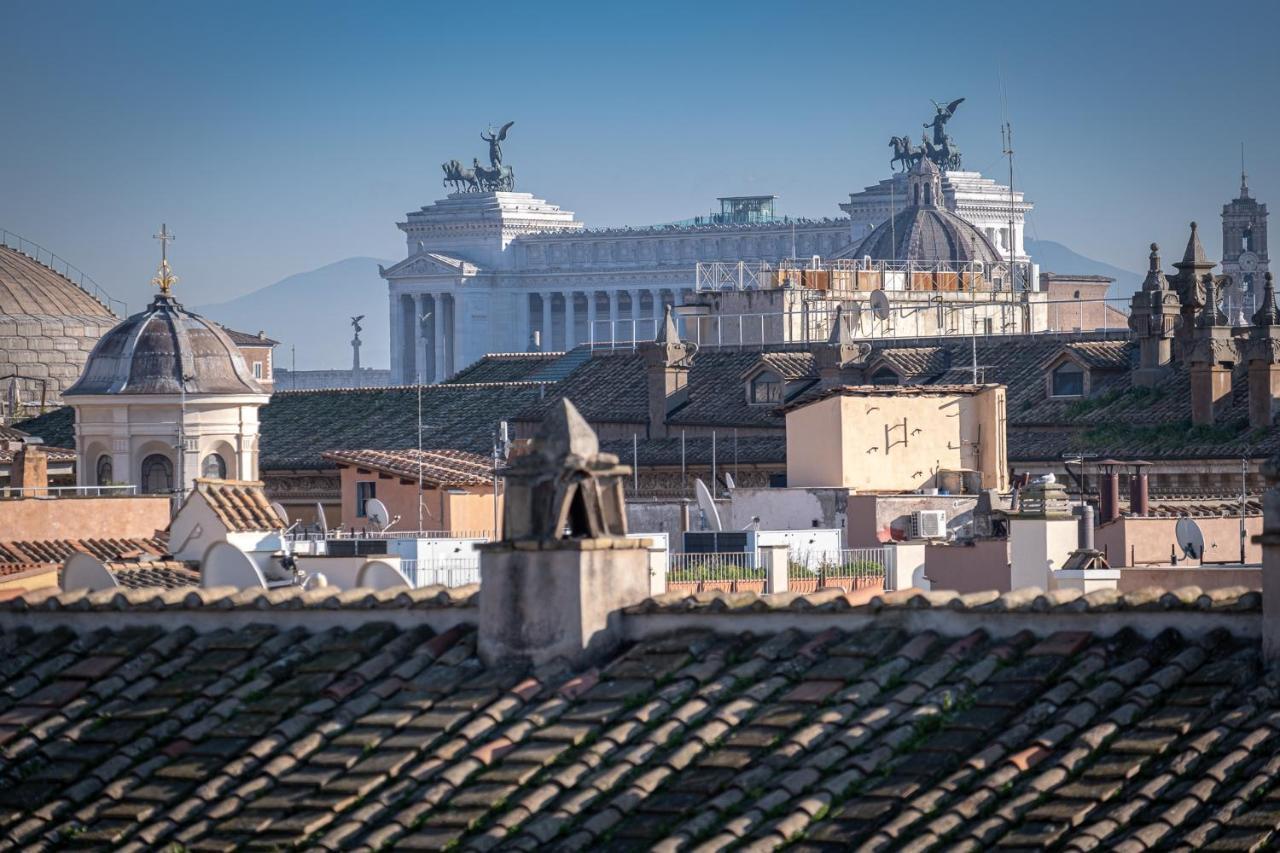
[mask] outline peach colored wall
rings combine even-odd
[[[938,486],[938,470],[974,469],[983,472],[983,487],[1003,489],[1007,486],[1005,394],[1004,386],[989,386],[974,394],[837,395],[793,410],[786,414],[788,486],[795,487],[845,487],[864,491],[907,492]]]
[[[1154,517],[1123,517],[1119,520],[1098,527],[1095,532],[1095,548],[1105,551],[1110,564],[1114,567],[1149,564],[1166,565],[1170,563],[1170,550],[1176,539],[1175,529],[1178,518]],[[1239,519],[1227,517],[1195,518],[1204,536],[1206,560],[1211,563],[1238,562],[1240,552]],[[1245,563],[1261,562],[1261,546],[1253,543],[1252,537],[1261,533],[1261,516],[1246,518]],[[1181,549],[1176,549],[1179,562],[1183,562]],[[1197,565],[1200,561],[1190,560],[1189,565]]]
[[[345,529],[369,529],[368,518],[356,516],[356,482],[368,481],[376,483],[376,497],[385,504],[392,518],[400,517],[393,529],[402,530],[418,529],[417,482],[405,484],[398,477],[385,477],[375,473],[359,473],[355,467],[341,468],[341,520]],[[466,494],[450,494],[447,490],[423,489],[423,529],[430,530],[465,531],[490,530],[493,526],[493,500],[491,487],[475,487],[460,489]],[[499,502],[499,515],[501,511],[501,496]]]
[[[170,500],[165,496],[122,496],[118,497],[67,497],[52,499],[30,498],[0,499],[0,541],[106,538],[149,538],[168,527],[170,519]]]
[[[934,590],[952,590],[962,593],[968,593],[991,590],[1006,592],[1010,590],[1010,578],[1008,540],[1003,539],[975,540],[972,545],[950,544],[931,544],[926,546],[925,557],[925,574]]]
[[[1261,567],[1243,568],[1193,567],[1185,568],[1148,568],[1127,568],[1122,570],[1118,586],[1119,592],[1127,592],[1149,587],[1172,589],[1185,586],[1197,586],[1204,590],[1241,586],[1256,589],[1262,589]]]

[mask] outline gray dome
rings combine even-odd
[[[988,266],[1004,262],[1002,255],[978,228],[947,210],[939,207],[910,207],[878,226],[858,246],[850,255],[856,258],[869,257],[874,260],[908,260],[924,262],[946,261],[960,263],[979,261]]]
[[[930,263],[940,262],[963,263],[980,262],[988,266],[1002,263],[1003,257],[981,230],[944,207],[941,170],[929,158],[922,158],[908,175],[907,207],[872,231],[858,246],[852,255],[857,258],[868,257],[875,261],[891,260]]]
[[[185,394],[266,394],[253,378],[238,348],[218,324],[187,311],[170,296],[158,295],[145,311],[131,316],[103,336],[90,355],[80,379],[63,395],[141,394],[179,394],[183,389],[182,376],[186,375]]]

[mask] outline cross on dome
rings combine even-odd
[[[176,239],[175,235],[167,231],[167,225],[163,223],[159,233],[152,237],[160,241],[162,249],[162,260],[156,276],[152,279],[152,283],[159,287],[161,296],[170,296],[172,285],[178,281],[178,277],[172,274],[170,267],[167,261],[167,243]]]

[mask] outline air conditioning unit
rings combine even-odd
[[[946,513],[942,510],[919,510],[911,513],[911,539],[946,538]]]

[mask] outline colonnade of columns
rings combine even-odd
[[[607,344],[655,339],[666,306],[683,304],[685,296],[693,294],[690,288],[652,288],[638,287],[609,290],[564,291],[558,290],[531,291],[517,300],[516,334],[526,350],[567,351],[580,343]]]
[[[454,347],[454,297],[450,294],[419,293],[406,296],[411,314],[406,319],[405,328],[412,331],[413,354],[411,375],[405,377],[406,381],[439,382],[456,371]]]

